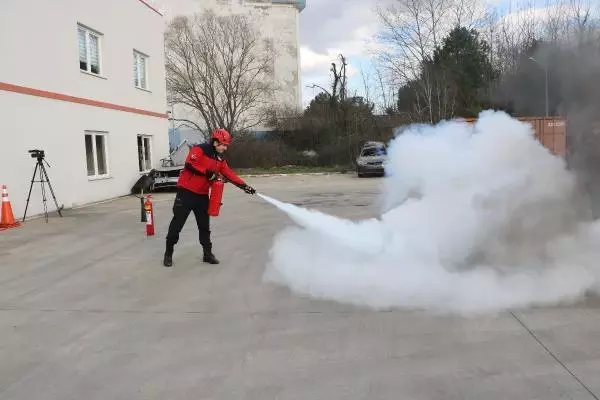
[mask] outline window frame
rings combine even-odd
[[[86,70],[79,68],[80,72],[88,74],[95,76],[102,77],[103,75],[103,63],[102,50],[103,34],[82,24],[78,23],[77,25],[78,37],[78,58],[79,56],[79,31],[83,31],[85,36],[86,62],[87,67]],[[90,36],[94,36],[97,40],[98,69],[97,73],[92,71],[91,56]]]
[[[372,157],[387,156],[387,148],[384,146],[373,146],[362,149],[362,150],[360,154],[361,157]],[[374,150],[375,154],[368,155],[365,153],[369,153],[372,152]]]
[[[105,131],[100,131],[86,130],[84,133],[84,147],[86,163],[86,173],[88,180],[92,181],[93,180],[105,179],[110,178],[110,163],[108,139],[109,134]],[[104,157],[104,162],[106,170],[106,174],[98,174],[98,157],[96,139],[99,136],[103,137]],[[94,175],[89,175],[87,163],[87,147],[85,144],[85,136],[92,136],[92,146],[94,169]]]
[[[133,83],[135,88],[146,91],[150,91],[149,78],[149,70],[148,72],[149,64],[149,56],[146,54],[135,49],[133,49],[133,55],[135,68],[134,71]],[[145,86],[140,85],[141,81],[141,77],[139,65],[143,59],[144,65],[144,77]],[[138,84],[135,83],[137,79]]]
[[[141,134],[136,135],[136,145],[138,156],[138,172],[141,174],[145,174],[151,171],[153,167],[152,165],[153,161],[153,135]],[[147,160],[145,156],[146,154],[146,150],[145,139],[148,139],[149,148],[148,152],[149,156],[150,168],[146,169]],[[141,153],[142,159],[140,160],[140,154],[139,149],[137,146],[137,139],[141,139],[142,151]],[[140,161],[142,162],[143,170],[140,169]]]

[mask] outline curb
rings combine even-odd
[[[241,174],[238,176],[243,177],[268,177],[291,176],[319,176],[328,175],[345,174],[341,172],[315,172],[313,173],[278,173],[268,174],[270,173],[264,174]]]

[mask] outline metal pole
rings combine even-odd
[[[547,65],[542,65],[539,61],[532,57],[529,57],[529,61],[530,60],[536,63],[544,69],[545,73],[545,109],[546,117],[549,117],[549,106],[548,85],[548,70]]]
[[[545,92],[546,110],[546,117],[549,117],[549,106],[548,87],[548,70],[547,66],[543,69],[545,69]]]
[[[169,137],[169,150],[171,147],[171,139],[173,139],[174,141],[175,129],[174,109],[174,104],[171,104],[171,110],[166,113],[170,115],[169,120],[171,123],[171,134]]]
[[[145,202],[143,189],[141,189],[140,194],[141,194],[140,199],[140,209],[141,213],[140,218],[141,218],[141,222],[147,222],[145,210],[144,212],[144,202]]]
[[[174,132],[175,127],[174,110],[174,104],[171,104],[171,119],[172,131]]]

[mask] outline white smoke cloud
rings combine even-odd
[[[600,269],[596,262],[600,257],[600,225],[583,219],[578,211],[575,178],[566,168],[563,160],[550,154],[534,137],[530,126],[499,112],[483,112],[475,126],[458,122],[447,122],[434,126],[413,126],[392,141],[389,151],[389,171],[381,201],[384,213],[378,218],[357,222],[345,220],[263,197],[288,214],[297,225],[280,233],[274,241],[265,275],[266,281],[285,285],[300,294],[379,309],[402,308],[461,313],[499,311],[504,309],[575,301],[598,285]]]

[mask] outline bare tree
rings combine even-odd
[[[592,0],[570,0],[568,7],[568,14],[571,15],[568,26],[568,32],[576,42],[577,45],[585,45],[593,42],[597,42],[600,37],[599,32],[600,28],[597,14],[594,16],[594,11],[600,11],[600,6],[595,0],[594,3],[598,7],[594,10],[592,6]]]
[[[207,10],[192,17],[182,16],[176,17],[169,25],[165,36],[167,85],[169,96],[174,104],[182,104],[197,111],[209,131],[219,128],[224,128],[231,132],[240,132],[264,123],[268,120],[275,89],[273,76],[274,62],[274,50],[272,44],[263,38],[252,22],[250,16],[239,14],[222,16]]]
[[[518,69],[522,60],[523,54],[527,53],[540,37],[542,27],[539,18],[536,14],[536,10],[526,7],[515,10],[510,9],[507,15],[494,22],[494,36],[491,41],[495,50],[495,67],[503,74],[507,74],[512,73]]]
[[[384,30],[377,36],[383,47],[376,56],[385,73],[389,85],[400,87],[410,83],[415,90],[414,113],[417,117],[433,122],[452,114],[453,105],[452,92],[449,88],[444,75],[423,67],[431,60],[434,49],[439,46],[448,32],[457,26],[476,27],[484,21],[487,14],[485,8],[481,8],[476,0],[396,0],[385,7],[378,7],[377,12]]]
[[[364,68],[360,67],[360,73],[363,85],[363,89],[364,97],[367,102],[371,102],[373,101],[373,97],[371,93],[371,91],[370,78],[371,78],[369,73],[365,72]]]
[[[378,15],[384,29],[378,37],[385,47],[378,55],[379,62],[384,69],[391,85],[398,87],[414,81],[420,82],[420,90],[416,97],[414,106],[416,114],[424,114],[425,109],[432,100],[432,92],[430,82],[427,76],[421,77],[421,67],[424,61],[433,50],[435,43],[434,39],[437,35],[432,33],[435,22],[430,20],[429,14],[420,0],[400,0],[386,7],[377,9]],[[429,119],[433,121],[433,116],[430,112]]]
[[[364,96],[367,103],[372,103],[377,114],[393,114],[397,106],[397,98],[398,90],[392,85],[387,84],[386,79],[381,69],[378,65],[372,64],[367,68],[361,67],[360,71]]]

